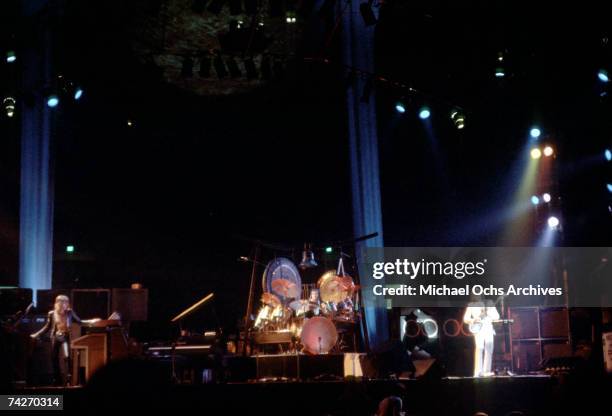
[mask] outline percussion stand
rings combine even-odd
[[[256,274],[256,268],[258,263],[258,259],[260,250],[260,245],[256,243],[254,250],[254,255],[252,261],[252,267],[250,279],[250,283],[247,303],[246,312],[244,318],[244,328],[243,351],[243,356],[246,356],[247,347],[247,343],[250,339],[250,317],[252,313]]]

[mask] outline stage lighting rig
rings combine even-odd
[[[458,108],[456,108],[451,111],[451,119],[456,128],[460,130],[465,128],[465,116],[463,112]]]
[[[420,119],[423,120],[429,119],[431,115],[431,111],[428,107],[424,106],[422,107],[421,107],[418,114]]]
[[[11,97],[12,96],[8,96],[3,99],[3,100],[2,104],[6,115],[7,115],[7,117],[11,118],[13,117],[15,112],[16,102],[15,98]]]
[[[538,148],[534,148],[530,151],[530,155],[532,159],[536,159],[536,160],[541,158],[542,154],[541,150]]]
[[[16,61],[17,57],[15,51],[11,50],[8,50],[6,54],[6,62],[9,63],[13,63]]]

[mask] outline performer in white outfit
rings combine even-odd
[[[475,346],[474,369],[474,377],[481,377],[493,375],[492,368],[492,362],[494,346],[494,338],[495,332],[493,326],[493,321],[500,319],[500,315],[492,302],[477,301],[469,303],[463,318],[464,323],[470,325],[470,330],[474,333]]]

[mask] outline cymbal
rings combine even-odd
[[[301,288],[298,288],[296,284],[288,280],[284,279],[277,279],[272,281],[272,290],[286,298],[299,298]]]
[[[264,304],[269,305],[275,307],[281,304],[280,300],[277,296],[273,294],[268,292],[264,292],[261,297],[261,302]]]
[[[307,320],[304,325],[301,332],[301,341],[304,351],[311,354],[320,354],[327,353],[336,345],[338,338],[337,330],[330,319],[322,317],[314,317]]]
[[[324,281],[320,289],[320,295],[321,299],[325,302],[330,302],[337,303],[341,302],[352,294],[352,289],[345,278],[338,276],[329,279]]]
[[[320,288],[323,284],[325,282],[337,276],[336,271],[334,270],[328,270],[318,279],[317,283],[317,287]]]

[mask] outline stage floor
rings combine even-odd
[[[554,377],[537,375],[521,376],[517,375],[485,378],[461,377],[448,377],[436,380],[394,380],[287,382],[256,382],[192,385],[126,385],[126,380],[81,388],[76,387],[68,388],[25,388],[19,391],[23,394],[64,394],[65,410],[115,410],[133,406],[150,409],[197,410],[206,413],[213,410],[227,414],[342,415],[374,415],[378,401],[387,396],[394,395],[402,397],[406,415],[471,415],[477,411],[484,411],[491,415],[503,415],[513,410],[521,410],[531,415],[540,414],[567,414],[562,410],[569,410],[564,403],[570,397],[562,379]],[[572,395],[575,399],[577,390],[572,388]]]

